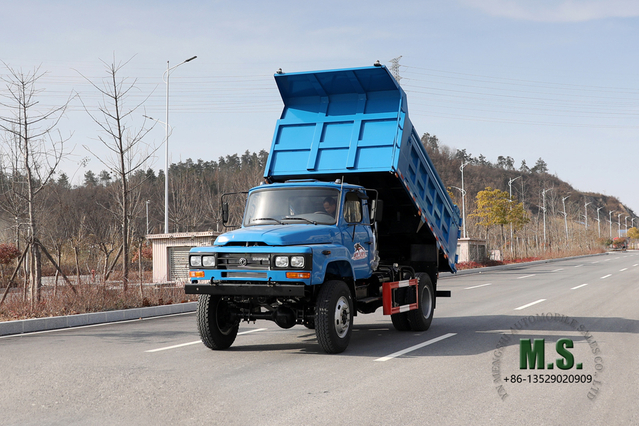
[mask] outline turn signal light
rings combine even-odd
[[[204,271],[189,271],[189,277],[192,278],[204,278],[205,274]]]
[[[293,279],[310,279],[312,273],[308,272],[287,272],[286,274],[286,278]]]

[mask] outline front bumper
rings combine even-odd
[[[204,294],[228,296],[262,296],[285,297],[304,297],[307,286],[302,283],[296,284],[262,283],[226,283],[212,284],[209,282],[205,281],[201,283],[190,283],[185,285],[185,294]]]

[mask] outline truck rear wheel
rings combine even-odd
[[[199,334],[204,345],[211,349],[218,350],[229,348],[233,343],[237,335],[239,327],[239,323],[232,318],[230,309],[228,303],[219,296],[204,294],[199,296],[197,311],[197,321]]]
[[[408,312],[402,312],[404,313],[391,314],[391,320],[394,327],[397,331],[411,331],[411,326],[408,317]]]
[[[315,329],[317,338],[324,351],[328,353],[339,353],[344,351],[347,347],[350,341],[353,325],[353,305],[352,296],[348,286],[343,281],[329,281],[323,284],[318,296],[315,323]]]
[[[435,298],[432,283],[427,273],[417,273],[416,276],[418,280],[418,289],[419,307],[418,309],[407,312],[411,330],[416,331],[426,331],[430,326],[432,321],[434,308]]]

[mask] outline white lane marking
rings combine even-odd
[[[458,333],[449,333],[444,335],[427,341],[410,347],[408,348],[377,359],[375,361],[383,362],[403,355],[421,348],[451,337]]]
[[[517,308],[514,309],[516,310],[521,310],[531,306],[542,302],[546,300],[547,299],[540,299],[536,301],[519,307]]]
[[[634,267],[638,266],[639,264],[633,264],[635,265],[631,265]]]
[[[595,264],[600,262],[599,261],[594,261],[591,263]]]
[[[584,284],[571,288],[571,290],[579,289],[580,288],[589,285],[587,284],[588,283]]]
[[[491,283],[485,283],[487,284],[483,284],[470,287],[464,288],[467,289],[471,289],[487,286],[491,285]]]
[[[581,267],[585,265],[581,264],[580,265],[576,265],[575,268]]]
[[[620,272],[622,272],[627,270],[629,268],[624,268],[619,271]]]
[[[529,275],[521,276],[516,279],[522,279],[535,276],[537,274],[531,274]]]
[[[609,277],[613,274],[608,274],[606,275],[601,277],[601,279],[604,279]]]
[[[167,347],[150,350],[145,351],[145,352],[150,353],[162,351],[172,349],[183,347],[200,343],[203,341],[199,340],[197,341],[175,345]]]
[[[562,269],[564,268],[559,268],[561,269],[557,269],[550,272],[556,272],[564,270]]]
[[[202,343],[201,339],[196,341],[182,344],[181,344],[150,350],[144,351],[147,353],[152,353],[167,350],[183,347],[200,343]],[[242,335],[255,332],[267,330],[266,328],[261,328],[259,329],[255,329],[242,332],[238,333],[238,335]]]
[[[610,258],[605,260],[602,262],[606,262],[612,260],[612,258]],[[615,259],[616,261],[616,258]]]

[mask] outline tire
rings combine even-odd
[[[435,296],[430,278],[427,273],[417,273],[416,276],[418,280],[418,287],[419,307],[418,309],[407,312],[411,330],[416,331],[425,331],[429,329],[433,318],[435,300]]]
[[[351,292],[346,284],[342,281],[328,281],[323,284],[318,296],[315,323],[315,330],[318,341],[323,350],[327,353],[339,353],[344,351],[347,347],[350,341],[353,327],[353,304]]]
[[[239,323],[232,319],[228,303],[219,296],[216,296],[204,294],[199,296],[197,311],[197,321],[199,334],[204,345],[213,350],[220,350],[229,348],[233,343],[236,338],[239,327]]]
[[[408,317],[408,311],[403,313],[391,314],[391,320],[394,327],[397,331],[411,331],[411,326]]]

